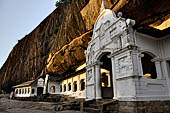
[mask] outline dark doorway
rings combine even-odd
[[[100,68],[101,76],[101,90],[102,98],[111,99],[113,98],[113,89],[112,74],[112,68],[111,59],[107,57],[110,53],[105,53],[100,60],[103,64],[102,64]]]
[[[43,87],[38,87],[37,90],[37,96],[41,96],[43,93]]]

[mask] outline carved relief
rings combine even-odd
[[[105,28],[104,24],[102,24],[100,30],[100,37],[104,37],[105,33]]]
[[[94,42],[91,46],[90,50],[92,53],[95,49],[95,44]]]
[[[127,42],[128,44],[127,36],[121,36],[121,41],[123,49],[125,46],[126,48]]]
[[[113,44],[114,42],[114,48],[113,48],[115,53],[117,51],[121,48],[121,45],[120,38],[116,38],[118,39],[114,40]]]
[[[110,35],[111,39],[114,38],[115,35],[118,34],[117,27],[116,26],[112,26],[110,31]]]
[[[88,48],[86,53],[87,53],[86,57],[86,61],[87,65],[88,65],[92,64],[93,61],[93,57],[95,49],[95,43],[91,44],[89,44],[90,48]]]
[[[99,28],[97,31],[96,29],[96,35],[95,33],[96,37],[99,36],[100,32]],[[93,34],[93,36],[94,36],[94,35]],[[94,38],[93,37],[93,39],[94,39]]]
[[[104,22],[105,28],[106,30],[110,25],[110,21],[108,19],[105,24]]]
[[[93,82],[92,70],[93,69],[87,71],[87,84],[92,84]]]
[[[91,64],[92,56],[89,54],[87,58],[87,65]]]
[[[128,56],[124,56],[120,58],[119,58],[117,62],[118,62],[118,69],[117,73],[119,74],[119,77],[128,75],[132,70],[133,68],[132,67],[132,63],[130,55],[126,55]]]
[[[118,60],[119,64],[119,72],[121,73],[125,73],[128,69],[128,61],[127,57],[128,56],[124,57]]]

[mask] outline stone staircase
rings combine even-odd
[[[83,111],[90,113],[117,113],[118,109],[117,110],[118,106],[117,107],[118,103],[116,100],[110,99],[98,99],[100,100],[95,100],[84,102]]]
[[[57,103],[56,104],[55,111],[70,110],[80,110],[81,108],[81,103],[82,103],[86,100],[82,99],[77,99],[74,97],[70,97],[66,95],[59,95],[59,97],[58,95],[59,99]]]
[[[22,98],[23,101],[24,100],[39,101],[48,102],[53,102],[54,107],[55,106],[54,110],[56,111],[69,110],[74,110],[83,111],[89,113],[118,113],[119,110],[117,109],[119,108],[118,105],[118,101],[111,99],[101,99],[97,100],[85,101],[85,99],[78,99],[74,97],[71,97],[67,95],[63,95],[59,94],[57,95],[50,95],[38,98],[25,98],[27,99]],[[21,101],[21,98],[19,98],[20,99]]]

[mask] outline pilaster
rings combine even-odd
[[[101,99],[102,98],[101,93],[101,81],[100,68],[100,64],[96,64],[95,67],[95,71],[96,79],[95,83],[96,93],[96,99]]]

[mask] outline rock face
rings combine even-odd
[[[70,69],[74,69],[79,65],[83,63],[84,63],[85,59],[84,51],[87,49],[88,43],[90,41],[91,31],[88,32],[75,39],[70,43],[68,45],[66,44],[63,48],[56,52],[53,56],[48,58],[49,63],[47,64],[47,68],[49,72],[54,72],[58,75],[62,75],[65,72]]]
[[[93,26],[99,14],[101,2],[100,0],[64,0],[66,1],[55,9],[44,21],[40,23],[38,27],[34,29],[31,33],[20,40],[18,42],[11,52],[8,58],[3,66],[0,70],[0,89],[7,91],[14,85],[21,83],[28,80],[34,79],[41,74],[45,74],[47,72],[51,72],[57,75],[61,75],[66,72],[70,70],[74,70],[76,67],[85,62],[84,51],[87,47],[88,42],[92,33]],[[106,0],[105,1],[108,7],[113,9],[116,13],[119,11],[123,12],[123,17],[135,19],[138,25],[144,24],[146,25],[154,23],[160,23],[160,19],[167,19],[168,15],[170,11],[170,2],[167,0],[162,1],[160,0]]]

